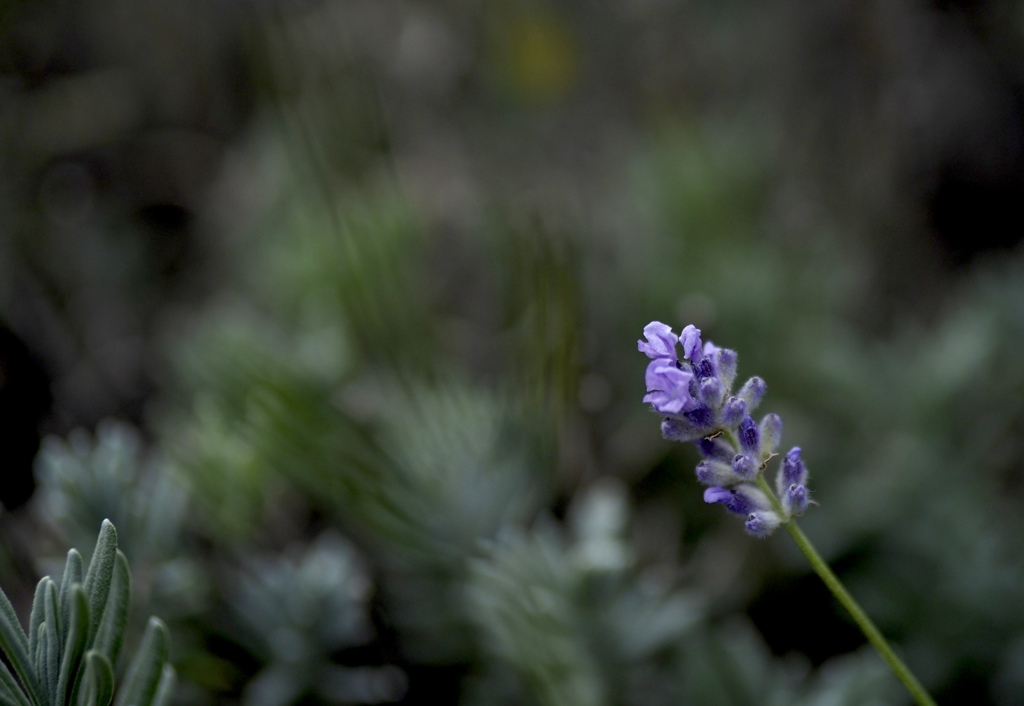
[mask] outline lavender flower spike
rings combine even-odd
[[[638,340],[638,350],[654,360],[663,359],[668,359],[675,363],[677,359],[675,347],[679,339],[666,324],[656,321],[651,321],[644,329],[644,335],[648,341]]]
[[[763,537],[803,513],[812,503],[807,485],[807,473],[797,446],[786,454],[775,477],[775,494],[763,478],[767,466],[776,455],[782,432],[782,419],[776,414],[765,415],[759,424],[749,415],[766,394],[767,384],[759,377],[752,377],[734,393],[738,357],[734,351],[702,342],[700,329],[690,323],[677,337],[666,324],[654,320],[644,328],[645,339],[638,340],[638,349],[650,358],[645,377],[647,390],[644,400],[665,417],[662,421],[662,435],[669,440],[695,443],[704,459],[696,468],[698,481],[707,486],[704,496],[706,502],[722,504],[732,513],[747,517],[746,530],[755,536]],[[677,344],[682,346],[682,355],[677,354]]]
[[[752,376],[737,393],[732,392],[737,370],[736,352],[701,342],[701,330],[688,324],[677,338],[666,325],[654,320],[643,329],[646,340],[638,340],[638,349],[652,359],[646,370],[647,395],[643,399],[664,415],[661,428],[665,439],[695,443],[703,458],[696,467],[697,480],[706,486],[703,496],[706,503],[723,505],[730,513],[743,517],[746,533],[764,539],[784,524],[811,565],[915,699],[918,706],[936,706],[933,699],[894,651],[794,521],[815,503],[807,486],[808,472],[799,447],[793,447],[782,459],[775,477],[774,493],[763,475],[780,444],[783,425],[778,414],[766,414],[758,425],[750,415],[768,391],[764,379]],[[676,346],[682,344],[683,358],[677,357]]]

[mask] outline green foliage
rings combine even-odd
[[[635,554],[626,540],[628,507],[625,496],[616,485],[598,484],[578,499],[573,511],[574,537],[568,543],[552,524],[543,524],[530,533],[510,532],[489,546],[485,555],[474,562],[467,595],[487,652],[493,660],[489,680],[474,686],[478,693],[469,703],[494,704],[493,692],[504,689],[509,703],[553,704],[631,704],[648,706],[684,703],[741,705],[752,703],[780,706],[791,704],[890,704],[897,685],[882,663],[871,654],[834,661],[812,680],[805,662],[774,658],[747,621],[737,618],[719,626],[711,619],[706,601],[692,592],[685,592],[650,571],[640,571]],[[518,686],[502,686],[501,676],[511,672]]]
[[[115,690],[114,672],[121,649],[130,600],[130,576],[127,560],[117,547],[117,533],[110,521],[103,521],[92,557],[83,575],[83,557],[74,549],[70,550],[60,588],[49,576],[42,579],[36,588],[27,634],[23,631],[7,596],[0,590],[0,646],[8,663],[0,665],[0,701],[6,706],[106,706],[111,703]],[[127,676],[117,693],[116,706],[160,706],[168,702],[175,678],[173,669],[168,662],[168,634],[163,623],[155,617],[150,619],[141,643],[128,668]]]
[[[405,690],[404,672],[391,665],[349,667],[337,663],[333,656],[340,651],[364,646],[375,638],[369,617],[368,604],[373,586],[364,563],[351,544],[332,532],[318,538],[298,556],[251,557],[234,577],[231,608],[236,619],[238,641],[261,658],[263,666],[247,685],[243,698],[247,706],[282,706],[313,697],[325,703],[389,703],[399,700]]]
[[[122,530],[124,548],[137,561],[155,562],[167,559],[177,551],[187,499],[183,491],[156,461],[144,457],[142,439],[137,431],[122,422],[106,421],[99,425],[94,438],[81,429],[72,432],[66,441],[55,437],[46,438],[36,461],[36,473],[41,486],[38,502],[50,520],[72,544],[88,541],[97,525],[107,518]]]

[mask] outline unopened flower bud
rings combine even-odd
[[[691,423],[704,429],[709,432],[714,428],[715,416],[712,410],[706,404],[701,404],[695,408],[683,414]]]
[[[707,406],[712,408],[716,408],[721,405],[725,391],[720,380],[716,377],[705,377],[700,382],[700,396]]]
[[[697,464],[696,471],[696,475],[699,482],[705,485],[712,486],[725,486],[732,485],[740,481],[730,465],[716,460],[706,459]]]
[[[782,429],[782,421],[778,414],[770,413],[763,418],[760,424],[759,429],[761,437],[760,456],[761,459],[766,459],[777,451],[781,437]]]
[[[747,415],[747,403],[743,400],[737,397],[730,397],[725,403],[722,409],[722,418],[723,426],[730,429],[735,429],[739,424]]]
[[[726,390],[730,390],[735,380],[737,369],[737,361],[738,357],[736,352],[730,349],[718,348],[713,358],[717,372]]]
[[[752,456],[758,456],[760,448],[760,432],[758,427],[751,417],[748,416],[743,419],[738,428],[738,434],[740,446],[743,452]]]
[[[697,442],[698,449],[705,458],[717,460],[730,465],[735,452],[733,448],[723,436],[717,436],[713,438],[706,437]]]
[[[758,472],[758,464],[751,456],[744,454],[738,454],[733,458],[731,469],[741,480],[753,480],[756,476]]]
[[[741,484],[732,488],[716,487],[708,488],[703,495],[706,503],[719,503],[724,504],[727,510],[734,514],[745,515],[758,511],[771,510],[770,502],[765,494],[753,486],[746,484]]]
[[[749,514],[745,523],[745,528],[747,532],[753,536],[760,538],[765,538],[774,532],[780,525],[782,521],[778,514],[769,510],[753,512]]]
[[[777,480],[777,490],[780,496],[784,494],[789,487],[793,485],[806,485],[808,476],[808,472],[805,465],[800,457],[801,451],[799,447],[793,447],[786,455],[783,461]]]
[[[695,441],[706,434],[705,430],[696,426],[687,420],[671,417],[663,420],[661,424],[661,431],[664,439],[672,441],[685,442]]]
[[[759,405],[766,392],[767,386],[763,379],[755,376],[748,380],[739,391],[738,396],[746,401],[748,405],[748,410],[753,411]]]
[[[781,503],[784,510],[789,516],[800,516],[805,512],[810,501],[809,492],[805,486],[801,485],[793,484],[782,494]]]

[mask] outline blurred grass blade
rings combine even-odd
[[[125,555],[118,549],[116,556],[107,605],[97,630],[91,648],[106,657],[112,667],[117,663],[123,640],[129,610],[131,587],[130,571]]]
[[[82,657],[85,651],[90,630],[89,605],[85,592],[80,586],[74,585],[71,591],[71,600],[72,604],[67,642],[65,642],[55,696],[55,703],[63,705],[67,702],[66,695],[74,686]]]
[[[116,706],[152,706],[157,696],[163,693],[161,686],[168,657],[168,632],[162,621],[155,617],[151,617],[137,653],[131,664],[125,681],[118,695]]]
[[[84,564],[81,554],[75,549],[71,549],[68,553],[67,561],[61,583],[60,592],[62,639],[66,641],[71,605],[70,601],[71,587],[76,584],[82,584],[84,580],[83,575],[83,568]]]
[[[92,619],[88,634],[88,639],[92,639],[101,621],[105,610],[110,589],[117,548],[117,534],[113,524],[106,518],[102,523],[95,550],[91,559],[84,583],[85,592],[88,598],[89,610]]]

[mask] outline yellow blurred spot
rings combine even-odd
[[[571,88],[578,74],[578,48],[575,39],[566,23],[546,12],[537,13],[506,18],[499,27],[500,36],[497,42],[497,68],[513,93],[527,102],[546,102],[563,98]]]

